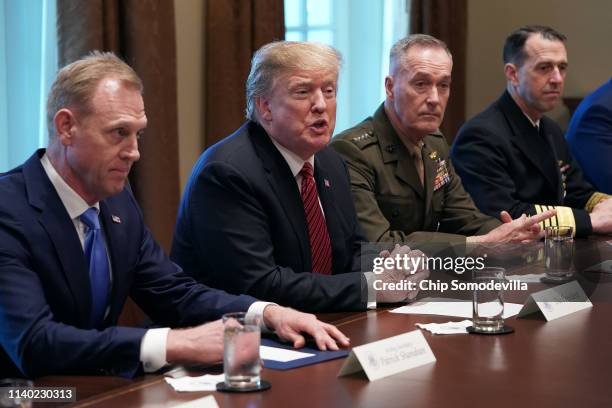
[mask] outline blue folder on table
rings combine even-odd
[[[312,347],[307,346],[297,350],[293,348],[291,344],[281,343],[271,339],[261,338],[261,345],[265,346],[292,350],[315,355],[285,362],[263,359],[265,369],[266,368],[281,370],[296,368],[321,362],[345,357],[349,354],[350,350],[326,351],[321,351],[316,348],[316,346]]]

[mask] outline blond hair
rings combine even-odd
[[[104,79],[111,77],[119,80],[124,84],[139,90],[142,95],[143,89],[142,81],[131,67],[111,52],[93,51],[84,57],[63,67],[58,73],[56,78],[51,87],[47,100],[47,126],[50,140],[55,137],[54,116],[61,108],[70,108],[78,111],[82,114],[88,115],[92,111],[91,100],[99,83]]]
[[[339,51],[329,45],[313,42],[278,41],[264,45],[254,53],[251,63],[251,68],[246,85],[246,117],[251,120],[258,121],[255,106],[255,99],[269,91],[273,88],[274,80],[284,73],[300,70],[325,70],[333,72],[337,76],[340,69],[342,59]]]

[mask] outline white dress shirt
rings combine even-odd
[[[524,115],[535,128],[539,131],[540,121],[540,119],[536,120],[537,121],[532,120],[530,116],[525,113],[525,112],[521,110],[521,111]]]

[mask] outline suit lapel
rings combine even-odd
[[[538,131],[529,121],[507,92],[499,99],[499,105],[513,133],[512,142],[532,163],[541,173],[555,192],[557,192],[560,181],[558,169],[555,156],[548,139],[539,134]]]
[[[395,171],[396,177],[408,184],[416,193],[419,197],[424,198],[425,192],[419,178],[415,165],[414,160],[407,154],[407,150],[403,145],[399,148],[405,150],[397,161],[397,165]],[[427,170],[425,174],[427,177]]]
[[[29,200],[31,205],[41,210],[39,222],[47,233],[57,253],[65,279],[75,301],[75,311],[80,327],[88,327],[91,310],[90,284],[87,265],[77,232],[72,221],[44,170],[40,162],[41,150],[24,164],[24,174]]]
[[[407,184],[423,199],[424,193],[414,162],[407,149],[393,128],[384,111],[384,105],[381,105],[373,116],[374,133],[378,138],[381,150],[382,159],[385,164],[396,162],[395,172],[395,176]]]
[[[257,124],[249,122],[249,136],[262,162],[269,183],[285,213],[287,219],[293,229],[301,248],[302,263],[307,271],[311,269],[310,246],[302,200],[294,177],[290,169],[285,160],[273,144],[266,132]]]
[[[552,133],[550,131],[550,126],[548,122],[547,118],[543,117],[540,122],[541,131],[541,135],[547,142],[550,147],[552,153],[554,157],[554,170],[556,185],[557,202],[564,203],[564,192],[560,170],[557,161],[560,155],[556,150],[556,145],[554,142]],[[552,168],[550,171],[553,172]]]
[[[314,175],[317,187],[318,194],[323,208],[326,224],[332,247],[332,272],[338,270],[342,267],[336,268],[335,263],[337,259],[333,254],[341,252],[344,243],[334,238],[343,236],[340,222],[343,218],[338,207],[338,201],[334,196],[334,186],[331,182],[330,172],[324,160],[320,154],[315,154],[315,162]]]

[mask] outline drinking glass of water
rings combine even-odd
[[[573,226],[549,226],[544,229],[545,239],[545,255],[546,279],[553,281],[566,281],[574,275],[573,261],[574,253]]]
[[[472,271],[472,281],[474,285],[473,296],[473,325],[470,332],[485,334],[497,334],[503,332],[507,332],[512,329],[504,325],[503,312],[504,312],[503,285],[506,282],[505,277],[505,269],[500,267],[486,267],[480,270],[476,269]]]
[[[259,322],[255,321],[247,321],[246,317],[246,313],[231,313],[223,315],[222,319],[224,326],[224,366],[225,384],[227,388],[249,389],[258,388],[260,385],[260,372],[261,368],[259,351],[260,345],[260,331]]]

